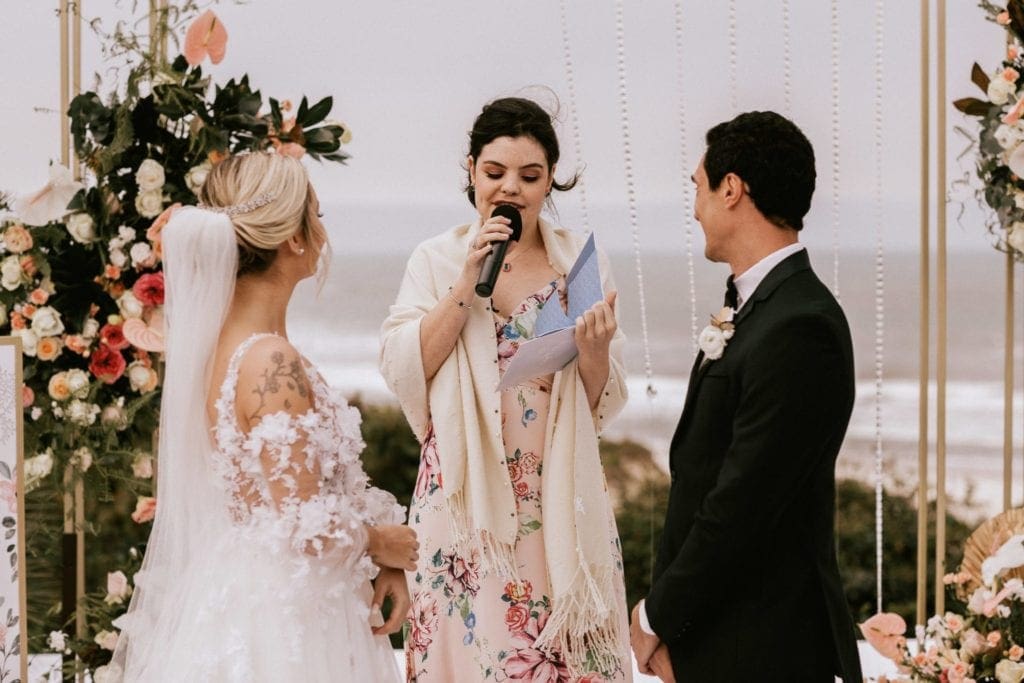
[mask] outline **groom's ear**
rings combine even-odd
[[[723,177],[721,184],[724,190],[723,197],[726,208],[734,208],[746,194],[750,193],[747,185],[737,174],[730,172]]]

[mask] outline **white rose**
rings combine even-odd
[[[700,334],[698,341],[700,349],[704,352],[705,357],[709,360],[716,360],[722,357],[726,343],[726,340],[722,330],[717,327],[712,325],[707,325]]]
[[[997,663],[995,669],[995,675],[999,683],[1020,683],[1024,678],[1024,663],[1004,659]]]
[[[140,192],[136,197],[135,204],[136,209],[141,216],[148,218],[156,218],[163,210],[163,193],[159,190]]]
[[[91,383],[87,373],[80,369],[72,369],[67,371],[66,379],[69,391],[72,397],[81,399],[87,397]]]
[[[160,163],[152,159],[146,159],[141,164],[135,175],[135,179],[141,193],[160,191],[165,183],[165,174],[164,169]]]
[[[995,131],[994,136],[997,141],[1004,150],[1014,148],[1024,140],[1024,132],[1016,124],[1012,125],[1002,124]]]
[[[58,336],[64,332],[65,328],[61,320],[61,315],[57,310],[50,306],[45,306],[37,309],[32,319],[32,330],[40,337]]]
[[[1005,79],[1000,71],[993,76],[990,81],[987,90],[988,99],[994,104],[999,105],[1004,105],[1008,103],[1016,92],[1016,84]]]
[[[67,414],[70,421],[81,426],[90,426],[94,424],[100,410],[99,406],[81,400],[75,399],[67,406]]]
[[[149,454],[143,453],[139,453],[135,458],[132,464],[133,475],[138,478],[143,479],[150,479],[153,475],[153,459]]]
[[[110,251],[109,257],[112,265],[116,266],[118,268],[124,268],[127,262],[127,254],[119,248],[115,248]]]
[[[133,267],[150,267],[155,263],[151,245],[147,242],[138,242],[131,247],[130,254]]]
[[[143,305],[134,295],[131,289],[125,291],[117,301],[120,312],[124,318],[141,318],[144,310]]]
[[[95,338],[98,334],[100,329],[99,321],[94,318],[88,318],[83,326],[82,336],[89,339]]]
[[[118,604],[123,604],[124,600],[131,595],[132,589],[125,574],[121,570],[107,574],[107,595],[104,602],[111,605]]]
[[[50,649],[57,652],[63,652],[67,649],[66,638],[67,638],[66,634],[61,631],[51,631],[47,640],[47,644]]]
[[[77,465],[82,472],[86,472],[91,466],[93,459],[93,452],[87,447],[80,447],[74,451],[72,458],[72,462]]]
[[[133,361],[129,366],[127,370],[128,379],[133,390],[139,391],[149,383],[150,379],[150,369],[143,363],[139,361]]]
[[[137,233],[135,229],[126,225],[121,225],[118,229],[119,238],[122,240],[122,244],[134,241]]]
[[[187,186],[194,194],[198,194],[198,192],[204,183],[208,174],[212,168],[211,162],[207,161],[191,168],[185,176],[185,181]]]
[[[114,631],[102,631],[96,634],[94,641],[102,648],[112,651],[116,648],[118,637],[118,633]]]
[[[13,255],[5,258],[0,263],[0,286],[9,291],[13,291],[22,285],[23,273],[20,263],[19,257]]]
[[[91,216],[88,213],[81,212],[70,215],[65,222],[68,231],[77,242],[85,244],[92,242],[96,239],[95,224]]]
[[[101,423],[118,431],[124,430],[127,426],[127,416],[123,408],[115,404],[112,404],[105,407],[102,412],[100,417]]]
[[[23,354],[30,357],[36,357],[37,353],[38,337],[31,329],[27,329],[12,330],[12,335],[21,337]]]
[[[92,679],[94,683],[120,683],[123,679],[123,670],[117,663],[111,663],[104,666],[98,667],[93,673]]]
[[[1019,221],[1012,224],[1007,234],[1007,243],[1015,250],[1024,252],[1024,222],[1019,222]]]
[[[26,478],[30,479],[37,478],[41,478],[47,476],[51,473],[54,463],[52,451],[49,449],[32,457],[25,461],[24,465]]]

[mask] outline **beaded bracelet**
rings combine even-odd
[[[467,304],[460,300],[456,298],[452,291],[452,287],[449,287],[447,295],[458,307],[464,309],[469,310],[472,308],[471,305]]]

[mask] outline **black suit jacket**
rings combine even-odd
[[[854,628],[840,581],[834,541],[835,460],[845,433],[854,401],[854,369],[849,327],[836,300],[811,270],[806,250],[787,257],[768,274],[736,316],[734,334],[720,359],[704,363],[700,353],[691,374],[685,405],[669,451],[672,482],[666,520],[651,588],[645,607],[653,629],[669,647],[678,680],[699,683],[736,683],[740,681],[816,682],[833,683],[833,673],[849,683],[862,681]]]

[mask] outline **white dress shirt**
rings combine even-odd
[[[762,259],[740,275],[734,278],[734,284],[737,290],[737,310],[741,309],[744,304],[752,295],[761,282],[775,266],[790,256],[804,249],[803,245],[798,242],[777,250]]]
[[[734,278],[733,283],[737,290],[737,312],[744,304],[753,294],[764,278],[781,262],[790,256],[804,249],[803,245],[798,242],[777,250],[762,259],[739,276]],[[650,635],[657,635],[651,627],[645,606],[645,600],[641,600],[639,604],[639,623],[641,630]]]

